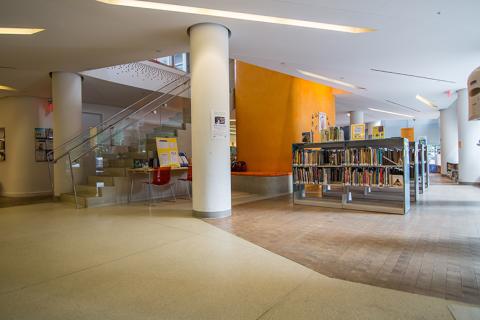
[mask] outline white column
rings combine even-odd
[[[350,114],[350,123],[351,125],[356,124],[363,124],[364,122],[364,112],[362,111],[351,111]]]
[[[466,89],[458,90],[457,111],[458,130],[459,148],[459,183],[467,184],[480,183],[480,148],[478,145],[480,138],[480,122],[476,121],[469,121],[468,92]]]
[[[446,176],[447,172],[447,163],[458,163],[459,154],[458,143],[458,135],[457,112],[457,108],[455,104],[446,109],[440,110],[440,127],[441,157],[441,174]]]
[[[216,24],[207,23],[195,25],[189,28],[190,42],[191,72],[192,138],[193,190],[193,207],[194,215],[200,217],[217,218],[231,215],[231,190],[229,134],[229,31],[226,27]],[[224,137],[213,137],[212,122],[213,113],[224,113],[228,134]]]
[[[53,118],[54,148],[62,144],[81,132],[82,126],[82,80],[80,75],[74,73],[62,72],[52,72],[52,98],[54,107]],[[59,196],[63,193],[72,192],[72,188],[70,170],[67,164],[67,158],[64,158],[54,165],[54,190],[55,196]],[[56,157],[61,155],[55,154]]]

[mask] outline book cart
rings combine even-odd
[[[339,208],[398,214],[406,214],[410,208],[410,176],[409,143],[405,138],[391,138],[374,140],[295,144],[292,147],[293,198],[294,204],[309,205],[322,207]]]
[[[410,199],[412,203],[418,201],[418,197],[420,193],[420,188],[421,178],[419,174],[421,165],[419,159],[420,154],[419,151],[419,146],[418,142],[409,142],[410,152],[409,158],[410,162]]]

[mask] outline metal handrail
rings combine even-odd
[[[57,146],[52,150],[48,153],[54,154],[55,151],[71,142],[79,137],[83,136],[83,134],[87,133],[92,129],[97,129],[121,114],[129,110],[135,106],[137,104],[154,95],[164,89],[168,86],[175,82],[180,80],[183,78],[188,78],[190,74],[186,74],[168,83],[155,91],[152,92],[146,96],[135,102],[129,105],[125,108],[118,112],[113,115],[106,120],[103,121],[92,128],[89,128],[80,132],[80,133],[72,138]]]
[[[188,79],[178,85],[174,88],[158,97],[146,104],[139,109],[131,113],[111,124],[101,130],[96,132],[96,134],[92,135],[91,135],[79,143],[72,147],[61,155],[60,156],[53,159],[53,163],[55,163],[59,160],[68,155],[68,153],[89,141],[106,131],[106,130],[111,128],[115,126],[115,125],[131,116],[135,115],[136,114],[153,103],[157,101],[190,81],[189,77]],[[48,160],[48,156],[47,154],[47,158]],[[52,153],[53,151],[49,152]]]

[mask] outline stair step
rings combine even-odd
[[[123,177],[127,176],[127,168],[104,168],[103,172],[101,175],[101,176],[114,177]]]
[[[88,184],[91,186],[96,186],[98,182],[103,182],[104,186],[113,186],[115,185],[113,177],[105,176],[89,176],[88,179]]]
[[[128,159],[124,159],[108,160],[108,165],[107,163],[106,167],[113,168],[132,168],[133,166],[133,159],[129,158]]]

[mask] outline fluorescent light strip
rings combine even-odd
[[[32,35],[45,30],[46,29],[34,28],[1,28],[0,26],[0,34],[11,35]]]
[[[174,12],[185,13],[209,16],[227,18],[250,21],[277,24],[292,26],[318,29],[351,33],[362,33],[375,31],[374,29],[368,28],[339,25],[322,23],[310,21],[268,16],[237,12],[187,6],[145,1],[133,0],[96,0],[99,2],[112,5],[124,6]]]
[[[418,94],[417,93],[416,98],[417,100],[434,109],[437,110],[438,108],[435,104],[426,98]]]
[[[296,70],[300,73],[306,76],[315,78],[321,80],[337,84],[343,86],[348,87],[354,89],[365,90],[365,88],[361,87],[345,82],[323,76],[313,73],[302,70]]]
[[[9,91],[15,91],[17,90],[13,88],[8,86],[2,85],[0,85],[0,90]]]
[[[388,111],[372,108],[368,108],[369,110],[377,112],[385,113],[395,115],[402,116],[410,118],[414,118],[414,116],[398,113]]]

